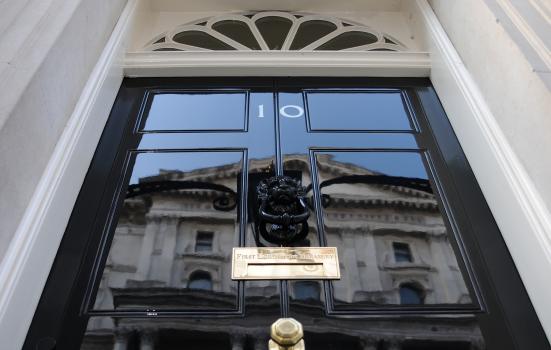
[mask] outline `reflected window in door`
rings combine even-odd
[[[199,231],[197,234],[195,249],[195,252],[210,252],[212,251],[213,241],[213,232],[205,232]]]
[[[189,279],[188,286],[189,289],[208,290],[212,290],[213,287],[211,275],[207,272],[201,271],[197,271],[192,273]]]
[[[424,303],[424,299],[422,290],[418,287],[410,284],[405,284],[400,286],[399,292],[400,296],[400,304],[406,305],[420,305]]]
[[[393,242],[393,247],[395,260],[397,263],[404,262],[413,262],[413,260],[409,244],[400,242]]]

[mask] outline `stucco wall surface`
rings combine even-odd
[[[81,0],[77,1],[55,0],[44,1],[36,0],[8,0],[0,3],[0,87],[2,91],[0,98],[0,194],[0,262],[4,255],[47,163],[86,82],[127,0]]]
[[[477,0],[448,1],[444,0],[429,0],[431,6],[470,73],[476,82],[505,136],[532,180],[549,210],[551,206],[551,156],[551,92],[540,78],[521,51],[519,47],[511,38],[484,2]]]

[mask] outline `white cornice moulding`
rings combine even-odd
[[[432,62],[431,79],[451,123],[483,192],[521,277],[547,337],[551,340],[551,309],[549,305],[549,292],[551,288],[551,278],[541,277],[548,275],[551,270],[551,215],[530,177],[526,172],[507,140],[482,94],[426,0],[416,0],[417,8],[424,22],[429,39]]]
[[[238,51],[228,52],[218,51],[196,52],[165,52],[133,52],[126,55],[124,66],[125,76],[132,77],[225,76],[276,76],[280,75],[311,76],[347,76],[428,77],[430,72],[430,58],[428,52],[326,52],[314,51],[310,52],[288,51],[283,52],[279,51],[266,52],[260,51]]]

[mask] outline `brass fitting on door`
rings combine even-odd
[[[302,324],[293,318],[280,318],[271,325],[271,338],[269,341],[269,350],[305,350],[305,346],[303,338],[303,329]]]

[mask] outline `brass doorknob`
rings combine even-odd
[[[271,338],[269,341],[269,350],[304,350],[305,348],[303,337],[303,329],[302,324],[293,318],[280,318],[271,325]]]

